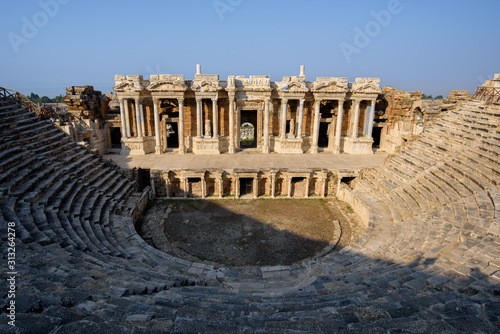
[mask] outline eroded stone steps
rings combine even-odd
[[[471,182],[475,184],[474,188],[479,188],[483,190],[488,189],[495,185],[495,183],[484,175],[485,172],[482,172],[477,166],[473,169],[465,163],[463,159],[453,158],[452,161],[445,162],[445,166],[451,168],[455,174],[459,175],[460,178],[466,178]]]
[[[13,167],[24,160],[29,158],[33,156],[32,152],[26,151],[19,151],[19,152],[13,155],[7,159],[1,161],[0,164],[0,172],[3,172],[12,167]]]
[[[37,142],[50,137],[54,137],[56,135],[61,133],[60,129],[55,128],[49,124],[44,123],[39,127],[35,128],[29,132],[35,132],[30,136],[19,138],[12,138],[12,141],[18,145],[23,146],[30,145]],[[23,135],[28,132],[22,132]],[[20,137],[18,136],[11,136],[14,137]]]
[[[482,134],[478,132],[479,128],[477,129],[471,126],[467,127],[463,124],[462,126],[445,123],[441,123],[437,122],[436,125],[438,126],[437,131],[439,131],[452,140],[466,145],[471,142],[476,142],[480,137],[481,139]],[[486,129],[480,129],[487,133],[489,131]],[[469,131],[464,130],[469,128]]]
[[[12,132],[8,130],[10,130],[16,128],[16,133],[18,128],[16,127],[29,125],[34,123],[39,122],[39,118],[33,113],[28,113],[27,112],[26,117],[21,117],[20,119],[17,115],[12,117],[17,119],[9,121],[4,121],[0,123],[0,131],[2,131],[4,135],[9,136]]]
[[[51,137],[48,137],[34,143],[25,146],[29,149],[29,150],[35,154],[39,154],[48,151],[57,147],[63,145],[71,139],[64,133],[59,131]]]
[[[41,231],[35,223],[33,218],[31,212],[30,204],[22,201],[16,201],[14,205],[14,211],[19,221],[25,229],[32,237],[34,242],[36,242],[43,246],[49,244],[53,242],[45,233]]]
[[[5,128],[9,128],[14,124],[16,125],[20,123],[29,119],[37,119],[36,115],[33,113],[29,111],[27,111],[27,108],[22,108],[17,110],[14,112],[10,113],[10,115],[7,113],[0,113],[0,122],[1,120],[0,130],[4,129]]]
[[[47,161],[34,156],[27,159],[18,165],[20,168],[14,172],[9,170],[7,174],[10,174],[10,178],[6,178],[6,182],[3,183],[3,187],[10,193],[15,190],[18,186],[22,186],[22,184],[25,180],[29,180],[32,176],[38,173],[43,173],[43,169],[47,166]],[[27,161],[29,163],[23,163]]]
[[[57,212],[51,209],[46,209],[44,210],[47,222],[50,227],[62,240],[60,243],[61,247],[65,248],[69,247],[73,247],[78,248],[78,243],[76,243],[74,238],[76,235],[73,230],[69,231],[64,228],[61,223],[57,215]]]
[[[31,243],[34,239],[30,232],[26,229],[17,216],[16,212],[14,210],[16,203],[15,199],[5,196],[2,200],[1,204],[2,212],[3,217],[5,221],[10,222],[14,222],[15,224],[16,237],[24,243]]]
[[[434,162],[434,164],[441,160],[442,159],[448,155],[443,151],[435,148],[425,143],[419,138],[420,139],[416,141],[406,148],[407,150],[411,150],[416,153],[414,154],[420,155],[429,159]]]

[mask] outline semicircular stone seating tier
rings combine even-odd
[[[8,223],[14,223],[16,232],[16,303],[16,325],[28,332],[145,332],[246,332],[307,333],[336,332],[353,333],[379,331],[383,329],[415,333],[456,332],[496,332],[500,326],[500,217],[500,107],[469,102],[446,114],[400,154],[389,157],[382,167],[365,170],[349,187],[342,185],[339,194],[357,211],[368,226],[366,233],[348,247],[292,266],[225,268],[203,263],[194,263],[170,256],[147,245],[135,231],[131,216],[142,194],[136,191],[136,185],[124,176],[115,165],[79,146],[50,122],[42,120],[12,99],[0,100],[0,230],[3,246],[7,243]],[[2,247],[1,273],[7,273],[8,248]],[[2,312],[6,312],[8,299],[6,294],[2,300]],[[7,322],[0,322],[0,331],[9,330]]]

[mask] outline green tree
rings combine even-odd
[[[439,95],[434,98],[436,99],[443,99],[443,96],[441,95]]]
[[[60,103],[64,103],[64,97],[61,95],[57,96],[54,98],[54,100],[55,102]]]
[[[28,97],[31,101],[35,103],[39,102],[40,98],[39,95],[35,94],[32,91],[31,93]]]
[[[46,96],[42,96],[40,99],[40,103],[48,103],[52,102],[51,99]]]

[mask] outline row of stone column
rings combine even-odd
[[[122,136],[125,137],[130,138],[131,136],[130,111],[129,112],[128,99],[124,98],[120,100],[120,108],[122,131]],[[142,104],[140,98],[135,98],[134,101],[135,101],[136,119],[136,132],[138,138],[142,138],[145,131],[144,117]]]
[[[276,198],[276,174],[272,172],[270,176],[271,180],[271,198]],[[240,197],[240,177],[236,176],[233,177],[234,183],[235,197],[238,198]],[[252,184],[253,196],[254,199],[258,198],[258,185],[259,177],[252,177],[253,186]],[[181,177],[180,180],[183,188],[184,198],[187,199],[188,189],[188,177]],[[221,176],[215,179],[218,185],[218,197],[221,198],[223,197],[223,180]],[[201,182],[202,193],[201,198],[206,198],[206,192],[207,186],[205,178],[200,178]],[[288,183],[288,190],[287,197],[290,198],[292,197],[292,182],[293,177],[287,177]],[[309,198],[309,189],[311,177],[305,177],[306,181],[305,192],[304,198]],[[320,196],[325,198],[326,194],[325,189],[326,185],[325,183],[325,179],[319,179],[321,183],[321,187]],[[170,180],[166,180],[166,190],[167,198],[169,198]]]
[[[373,124],[375,112],[375,101],[369,99],[370,104],[366,111],[363,135],[370,137],[372,136]],[[360,103],[364,100],[356,99],[354,101],[354,114],[351,127],[349,134],[351,138],[358,138],[358,133],[360,114]]]
[[[235,106],[236,102],[234,96],[230,96],[229,103],[229,153],[236,153],[235,137],[234,133],[235,129]],[[124,98],[120,100],[120,110],[122,122],[122,132],[126,138],[131,137],[130,114],[128,103],[128,99]],[[313,137],[311,151],[313,153],[318,153],[318,147],[321,99],[315,100],[314,110]],[[338,113],[336,124],[334,147],[336,154],[340,152],[344,99],[338,99]],[[143,108],[141,99],[135,97],[136,123],[137,138],[141,138],[145,136],[145,126]],[[264,132],[263,153],[269,153],[269,140],[270,136],[269,125],[269,117],[271,99],[269,98],[264,100]],[[160,135],[159,99],[154,98],[154,116],[155,136],[156,144],[155,149],[157,155],[163,152]],[[185,153],[184,132],[184,98],[178,98],[179,108],[179,124],[178,128],[179,142],[179,153]],[[354,113],[350,127],[349,136],[352,138],[357,138],[359,124],[361,99],[354,99]],[[370,105],[367,109],[365,117],[364,132],[365,136],[371,137],[375,112],[375,101],[370,100]],[[218,123],[218,98],[212,98],[212,138],[218,138],[219,134]],[[197,125],[197,138],[203,137],[203,111],[202,98],[196,98]],[[286,136],[286,118],[288,106],[288,99],[283,99],[280,115],[280,130],[279,137],[283,140]],[[299,110],[299,114],[297,120],[297,138],[302,138],[303,130],[303,118],[305,99],[300,99]]]

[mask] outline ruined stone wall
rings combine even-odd
[[[65,103],[68,107],[68,111],[69,117],[66,117],[68,124],[61,124],[61,129],[67,132],[66,129],[71,129],[69,135],[76,139],[76,141],[83,145],[89,146],[89,148],[95,150],[101,154],[105,154],[111,148],[108,140],[106,140],[107,136],[105,122],[108,111],[108,106],[110,102],[110,98],[98,91],[94,90],[93,86],[70,86],[66,87]]]
[[[397,153],[402,149],[406,141],[410,141],[414,139],[414,135],[422,131],[415,129],[414,125],[423,122],[423,113],[421,109],[415,109],[415,102],[420,101],[423,95],[421,91],[411,92],[402,91],[392,87],[387,86],[382,89],[382,92],[377,100],[375,116],[375,123],[379,123],[383,128],[383,137],[380,143],[380,148],[390,153]]]

